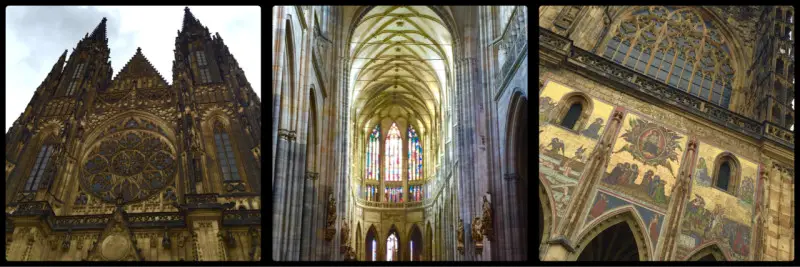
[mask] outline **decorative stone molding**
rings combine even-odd
[[[286,129],[278,129],[278,138],[281,139],[289,141],[290,139],[290,131]]]
[[[348,222],[345,219],[342,224],[340,235],[340,249],[341,253],[345,253],[350,248],[350,244],[349,231],[350,231]]]
[[[307,179],[312,180],[312,181],[317,179],[319,174],[319,173],[311,171],[307,171],[305,176],[306,178]]]
[[[660,100],[685,112],[700,116],[732,130],[759,140],[766,138],[793,149],[793,133],[773,124],[768,126],[696,97],[686,92],[629,69],[590,52],[570,45],[572,41],[544,28],[540,28],[539,35],[540,56],[544,59],[551,58],[550,62],[564,62],[578,69],[578,72],[584,75],[589,74],[607,79],[616,85],[621,85],[619,89],[633,95],[642,95],[649,99],[656,101]],[[756,153],[754,148],[747,151]]]

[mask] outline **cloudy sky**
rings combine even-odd
[[[110,58],[115,76],[135,53],[137,47],[141,47],[142,52],[168,82],[172,83],[172,67],[174,43],[183,21],[184,6],[134,7],[113,6],[93,7],[62,6],[56,7],[37,6],[31,7],[11,6],[6,8],[6,126],[7,130],[22,113],[35,92],[65,49],[71,53],[81,39],[98,25],[103,17],[107,18],[107,36],[111,52]],[[257,6],[189,6],[192,13],[213,34],[218,32],[244,71],[256,94],[261,95],[261,9]]]

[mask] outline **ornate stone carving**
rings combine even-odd
[[[334,236],[336,232],[335,224],[337,216],[336,213],[336,200],[331,192],[328,199],[327,216],[327,221],[325,235],[325,241],[331,241]]]
[[[483,213],[481,219],[482,229],[481,233],[489,238],[493,237],[493,224],[492,213],[491,202],[487,198],[488,194],[483,196],[483,206],[482,204]]]
[[[464,251],[464,230],[463,219],[459,219],[458,221],[457,228],[457,249],[459,253],[463,255]]]
[[[483,244],[483,226],[482,222],[481,217],[475,217],[472,221],[472,240],[475,245],[477,255],[481,255],[482,254]]]

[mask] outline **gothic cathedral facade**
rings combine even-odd
[[[26,109],[6,134],[6,259],[10,261],[221,261],[256,261],[261,259],[261,103],[238,64],[218,33],[213,36],[186,7],[182,27],[175,40],[172,83],[168,83],[155,69],[139,48],[115,78],[111,67],[105,17],[93,31],[80,41],[68,58],[65,50],[37,90]]]
[[[539,238],[539,258],[545,261],[607,260],[628,261],[790,261],[794,259],[794,176],[794,74],[793,7],[785,6],[540,6],[539,11]]]

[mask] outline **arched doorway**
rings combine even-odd
[[[367,232],[365,240],[365,250],[364,259],[367,261],[378,261],[378,255],[377,251],[378,249],[377,236],[377,231],[374,225],[372,225]]]
[[[643,261],[648,259],[648,248],[644,240],[642,223],[637,223],[635,217],[634,212],[630,210],[622,210],[605,215],[608,219],[599,223],[582,238],[577,247],[577,261]]]
[[[399,261],[401,253],[400,246],[401,242],[400,240],[400,236],[396,228],[393,224],[390,229],[386,238],[386,261]]]
[[[410,255],[409,256],[410,261],[422,261],[422,256],[423,248],[428,245],[423,243],[422,234],[420,230],[416,224],[413,224],[409,236],[409,251]]]

